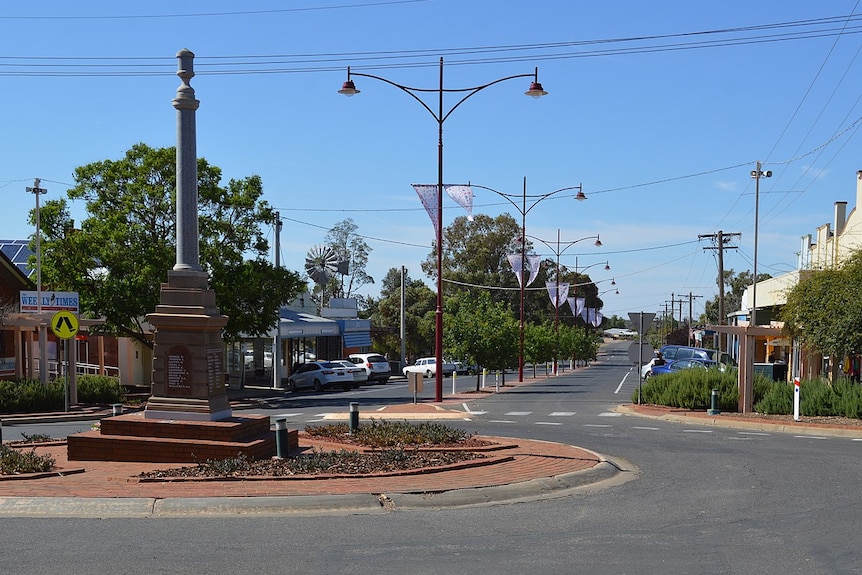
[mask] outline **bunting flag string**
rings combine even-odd
[[[567,300],[571,309],[574,317],[582,316],[585,304],[585,298],[581,297],[568,297]]]

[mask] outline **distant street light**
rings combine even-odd
[[[578,202],[588,199],[584,193],[582,184],[562,188],[543,194],[527,196],[526,177],[523,178],[523,192],[520,197],[523,203],[519,206],[512,198],[519,197],[513,194],[504,193],[489,187],[474,184],[470,184],[471,188],[477,188],[486,190],[496,194],[507,200],[522,216],[519,242],[520,246],[520,269],[515,271],[519,276],[520,291],[519,295],[520,307],[519,330],[519,366],[518,370],[519,382],[523,382],[525,326],[525,311],[524,307],[525,297],[525,285],[524,268],[526,261],[526,215],[537,205],[545,199],[565,191],[578,190],[574,197]],[[527,207],[528,197],[533,202]]]
[[[435,359],[438,366],[443,364],[443,251],[443,161],[443,128],[445,120],[467,99],[486,88],[511,79],[530,77],[534,78],[525,94],[536,99],[547,94],[538,80],[538,68],[531,74],[521,74],[504,77],[479,86],[455,89],[444,88],[443,79],[444,64],[442,56],[439,61],[439,83],[437,88],[418,88],[406,86],[376,75],[354,72],[348,66],[346,79],[338,93],[348,96],[352,96],[360,93],[352,79],[353,76],[365,77],[381,81],[401,90],[409,95],[428,111],[438,124],[437,182],[436,245],[437,267],[435,326]],[[435,402],[441,402],[443,397],[443,370],[437,369],[435,379]],[[438,106],[436,112],[417,94],[421,93],[436,93],[438,97]],[[444,107],[444,93],[464,93],[462,97],[446,111]]]

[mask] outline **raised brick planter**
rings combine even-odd
[[[103,419],[99,431],[90,431],[67,436],[68,459],[82,461],[124,461],[169,463],[202,462],[208,459],[224,459],[243,455],[251,460],[271,457],[276,454],[275,432],[271,430],[268,416],[255,416],[234,417],[221,421],[195,421],[144,419],[142,412]],[[298,433],[294,430],[288,432],[288,450],[298,450]]]

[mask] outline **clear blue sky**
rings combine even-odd
[[[352,217],[373,249],[367,271],[379,281],[391,267],[406,266],[412,277],[425,279],[418,265],[430,251],[434,230],[410,184],[436,182],[437,121],[401,90],[367,78],[354,78],[362,93],[349,99],[337,94],[348,67],[412,87],[437,89],[439,57],[445,57],[445,88],[466,88],[537,70],[548,96],[537,100],[523,96],[530,79],[510,79],[468,99],[445,121],[445,183],[475,183],[520,197],[524,176],[531,197],[582,183],[589,200],[577,203],[563,193],[541,202],[527,215],[527,233],[556,243],[600,233],[602,249],[581,241],[564,252],[561,263],[569,267],[610,261],[610,273],[597,265],[587,272],[607,290],[613,277],[621,294],[605,294],[605,315],[662,311],[672,295],[694,293],[695,316],[716,293],[716,255],[697,236],[720,231],[743,234],[725,256],[725,269],[751,270],[754,253],[754,162],[761,160],[774,177],[761,181],[757,270],[775,275],[795,268],[800,237],[831,221],[835,200],[855,205],[856,171],[862,167],[859,151],[860,6],[857,0],[776,0],[711,2],[626,0],[608,2],[483,0],[170,2],[156,0],[142,4],[110,1],[11,3],[0,13],[0,101],[3,112],[0,172],[4,239],[23,238],[32,232],[26,221],[35,197],[25,191],[38,176],[50,199],[63,197],[76,166],[119,157],[137,141],[156,147],[175,145],[176,52],[185,47],[195,52],[198,154],[223,169],[225,179],[261,175],[267,199],[283,216],[282,263],[301,272],[306,252],[336,223]],[[496,195],[476,189],[474,213],[521,215]],[[444,223],[464,212],[446,197]],[[72,206],[76,220],[84,217],[82,206]],[[377,284],[362,291],[377,296]]]

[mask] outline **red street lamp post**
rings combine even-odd
[[[443,128],[445,120],[463,103],[472,96],[486,88],[511,79],[529,77],[534,78],[524,95],[536,98],[547,95],[538,79],[538,68],[531,74],[521,74],[504,77],[479,86],[458,89],[444,88],[443,79],[443,57],[439,62],[439,83],[437,88],[418,88],[406,86],[376,75],[354,72],[348,67],[346,80],[338,92],[349,97],[360,93],[351,77],[356,76],[378,80],[402,90],[413,98],[428,111],[438,124],[436,244],[437,268],[435,326],[435,359],[437,367],[443,365],[443,284],[442,280],[443,268],[443,239],[442,235],[443,223]],[[442,369],[437,369],[435,379],[435,402],[441,402],[443,398],[443,376]],[[463,93],[462,97],[446,111],[444,107],[444,93]],[[437,93],[438,105],[436,113],[418,94]]]

